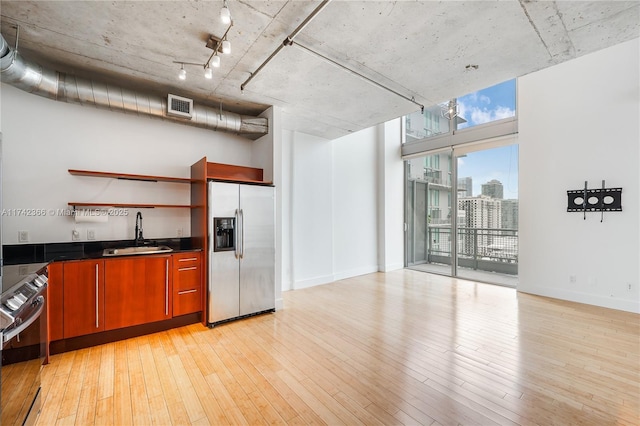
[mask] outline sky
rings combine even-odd
[[[499,180],[504,185],[504,199],[518,199],[518,145],[512,145],[498,148],[470,153],[458,160],[458,178],[472,177],[473,183],[473,197],[481,194],[481,185],[493,179]],[[515,116],[515,80],[511,80],[486,89],[463,96],[458,98],[458,109],[459,115],[465,118],[468,122],[458,128],[469,127],[503,118]]]

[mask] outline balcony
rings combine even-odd
[[[477,228],[459,227],[457,233],[458,275],[463,278],[494,282],[514,287],[517,283],[518,263],[518,230],[514,229],[488,228]],[[451,229],[450,224],[428,224],[427,229],[426,249],[422,251],[425,258],[416,260],[409,266],[413,269],[417,269],[428,272],[450,274],[451,256]]]

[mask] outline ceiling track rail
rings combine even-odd
[[[280,52],[284,47],[289,46],[293,43],[293,39],[310,23],[312,19],[322,11],[332,0],[323,0],[316,8],[292,33],[288,35],[285,39],[267,59],[258,67],[240,87],[242,92],[247,84]]]
[[[250,74],[249,78],[242,83],[240,87],[243,93],[247,84],[252,81],[263,68],[285,47],[295,45],[308,52],[370,83],[410,102],[420,107],[421,112],[424,112],[424,105],[417,102],[413,96],[410,97],[396,91],[340,63],[297,42],[294,42],[294,38],[309,24],[309,22],[325,8],[331,0],[325,0],[290,34],[283,41],[276,49],[254,72]]]
[[[416,101],[414,97],[409,97],[390,88],[358,72],[326,56],[320,53],[315,51],[308,47],[303,45],[298,42],[292,43],[290,44],[297,46],[302,49],[338,67],[343,70],[347,71],[360,78],[376,86],[385,90],[410,102],[420,107],[422,113],[424,111],[424,105]]]

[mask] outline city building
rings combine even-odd
[[[495,179],[494,179],[486,183],[481,185],[481,194],[495,199],[503,199],[504,188],[501,182]]]
[[[458,178],[458,197],[473,197],[473,181],[472,177],[465,177],[463,178]]]
[[[502,206],[501,210],[502,212],[502,228],[507,229],[513,229],[518,230],[519,201],[512,199],[505,199],[501,201]]]

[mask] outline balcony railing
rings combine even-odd
[[[517,275],[518,257],[518,230],[514,229],[490,228],[477,228],[459,227],[457,234],[458,263],[460,267],[491,272],[496,272],[513,275]],[[427,243],[427,262],[432,263],[451,264],[451,226],[430,224],[427,229],[428,236]]]

